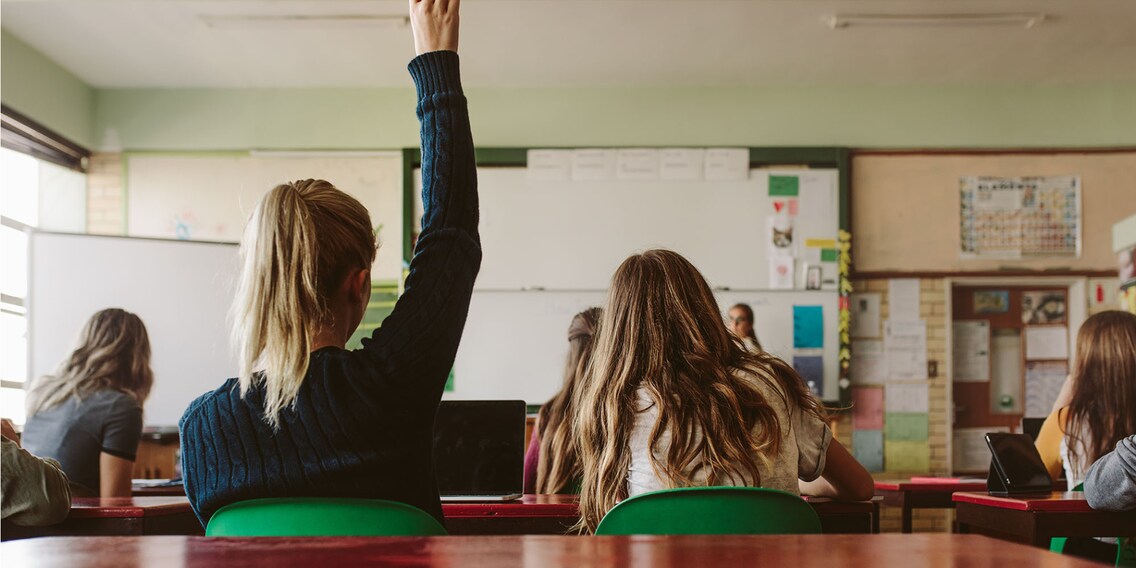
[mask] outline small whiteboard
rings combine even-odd
[[[99,310],[116,306],[137,314],[145,323],[151,344],[154,387],[144,407],[144,420],[148,426],[175,427],[187,406],[198,396],[221,385],[223,381],[236,375],[237,359],[229,341],[229,329],[226,318],[238,277],[238,246],[230,243],[205,243],[90,235],[32,232],[30,240],[30,259],[28,309],[29,379],[52,373],[74,349],[80,333],[88,318]]]

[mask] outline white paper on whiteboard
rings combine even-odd
[[[618,149],[616,156],[616,179],[620,180],[641,181],[659,180],[659,150],[650,148]]]
[[[745,148],[715,148],[706,150],[705,156],[704,177],[706,181],[743,181],[749,178],[749,150]]]
[[[1067,328],[1063,326],[1027,326],[1025,331],[1026,353],[1026,360],[1063,359],[1068,359],[1068,343]]]
[[[953,381],[958,382],[986,382],[990,380],[990,329],[989,322],[985,320],[979,321],[957,321],[953,323],[952,367]]]
[[[702,180],[705,154],[705,149],[685,148],[667,148],[660,151],[660,169],[659,176],[661,180],[693,181]]]
[[[888,281],[889,294],[888,298],[889,306],[889,319],[898,322],[906,322],[917,321],[920,316],[920,283],[918,279],[910,278],[908,279],[892,279]]]
[[[890,384],[885,387],[885,408],[887,413],[929,413],[929,402],[928,397],[929,393],[928,384]]]
[[[573,151],[571,177],[573,181],[606,181],[615,178],[616,154],[615,149],[578,149]]]
[[[563,150],[527,150],[527,176],[529,180],[538,181],[561,182],[569,180],[571,176],[572,160],[573,151]]]

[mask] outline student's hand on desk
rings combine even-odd
[[[18,445],[20,445],[19,436],[12,421],[6,418],[0,420],[0,435],[14,442]]]
[[[459,8],[460,0],[410,0],[410,19],[413,32],[416,54],[420,55],[434,51],[457,51],[458,43],[459,17]]]

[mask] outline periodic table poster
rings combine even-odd
[[[960,253],[963,258],[1079,257],[1081,242],[1081,205],[1080,176],[1064,176],[1003,178],[999,177],[960,177]]]

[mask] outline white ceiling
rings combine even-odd
[[[721,85],[939,85],[1136,83],[1136,0],[464,0],[461,46],[465,83],[478,86]],[[5,0],[0,7],[3,27],[96,87],[325,87],[408,86],[405,64],[413,54],[409,27],[330,23],[209,27],[202,15],[285,15],[404,14],[407,0],[328,1],[166,0]],[[1051,18],[1035,28],[993,26],[830,29],[820,21],[824,15],[859,13],[985,13],[1044,12]]]

